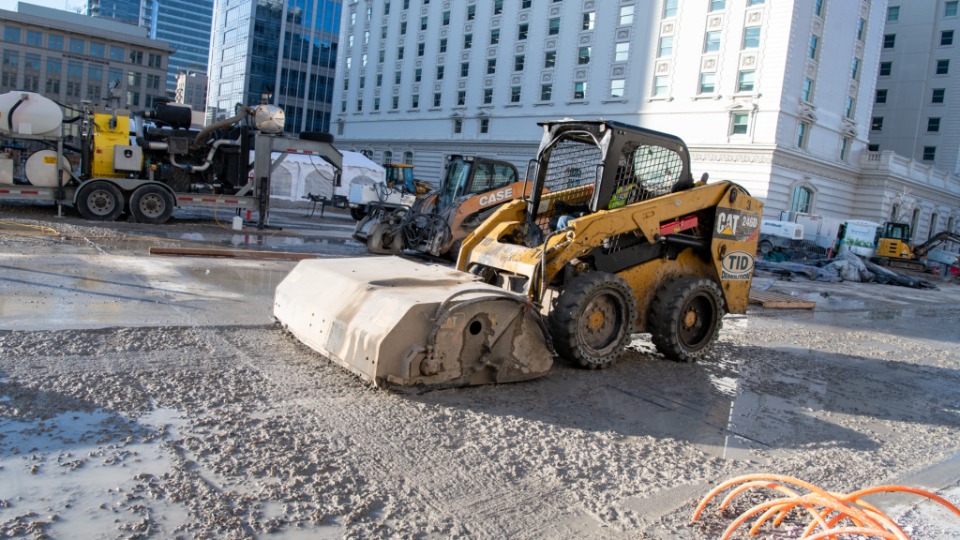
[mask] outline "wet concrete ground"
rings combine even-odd
[[[711,484],[745,472],[780,471],[843,490],[895,481],[934,490],[960,500],[960,286],[941,282],[939,290],[917,290],[877,284],[788,282],[758,276],[755,286],[817,302],[816,310],[768,310],[752,306],[747,316],[729,317],[713,359],[688,366],[658,360],[645,336],[638,336],[627,359],[600,373],[558,365],[548,377],[528,384],[454,390],[404,397],[369,391],[352,376],[316,359],[274,326],[271,312],[273,290],[294,262],[146,256],[149,245],[211,246],[315,252],[320,256],[357,256],[364,248],[348,238],[353,223],[342,215],[305,220],[299,208],[274,211],[275,230],[236,232],[210,225],[203,213],[181,215],[173,226],[145,229],[127,223],[89,229],[87,223],[41,215],[43,224],[65,234],[29,235],[4,219],[25,223],[22,215],[0,214],[0,483],[1,523],[16,519],[41,522],[53,511],[61,522],[39,528],[62,537],[85,516],[56,506],[64,501],[50,494],[67,483],[98,501],[114,488],[132,493],[156,479],[170,491],[190,481],[177,470],[192,467],[221,489],[225,502],[243,510],[245,503],[228,495],[235,489],[261,506],[247,526],[232,529],[190,504],[159,495],[145,507],[152,516],[147,534],[267,534],[272,530],[252,523],[273,518],[275,532],[290,534],[410,536],[419,526],[446,538],[465,526],[465,536],[494,538],[508,532],[517,537],[703,537],[703,530],[682,527],[690,508]],[[357,474],[322,473],[335,482],[312,497],[367,495],[383,502],[357,518],[341,503],[326,504],[327,518],[314,518],[280,502],[307,493],[295,485],[260,496],[244,478],[271,467],[269,456],[245,469],[224,468],[224,463],[253,459],[241,446],[223,446],[222,437],[236,427],[293,412],[282,428],[305,434],[297,443],[338,446],[336,436],[358,442],[325,466]],[[903,517],[924,538],[951,538],[950,518],[907,497],[885,497],[876,502]],[[425,455],[451,460],[449,466],[498,479],[499,488],[474,486],[481,500],[467,498],[444,479],[407,469]],[[149,430],[126,444],[112,437],[109,450],[95,443],[88,467],[68,475],[43,472],[69,470],[71,441],[86,440],[118,421],[132,423],[126,430]],[[193,350],[224,370],[207,381],[209,366],[192,376],[215,400],[181,387],[188,400],[172,397],[150,373],[181,370],[200,358]],[[89,400],[91,405],[61,407],[55,415],[15,416],[59,395]],[[218,378],[251,396],[235,403],[214,389]],[[130,379],[144,396],[119,397],[111,378]],[[392,463],[408,472],[405,482],[373,472]],[[102,391],[109,400],[69,383],[78,377]],[[314,459],[298,446],[278,451],[302,460]],[[112,466],[135,454],[138,463],[125,472]],[[541,517],[519,508],[537,496]],[[464,428],[462,441],[451,440],[451,422]],[[463,500],[434,508],[436,496]],[[63,432],[54,439],[40,436],[53,425]],[[510,511],[493,502],[499,498],[519,505]],[[111,536],[115,527],[85,529]],[[42,466],[38,477],[23,459]],[[128,376],[110,358],[131,366]],[[505,445],[528,451],[515,456]],[[296,398],[281,388],[300,388]],[[480,458],[498,469],[477,465]]]

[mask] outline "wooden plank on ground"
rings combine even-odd
[[[200,248],[172,247],[151,246],[149,249],[149,255],[191,256],[198,257],[215,257],[257,259],[299,260],[317,258],[317,254],[311,253],[280,252],[234,249]]]
[[[766,308],[799,309],[814,309],[816,304],[814,301],[801,300],[791,295],[766,291],[757,291],[751,290],[749,294],[749,302],[753,304],[760,304]]]

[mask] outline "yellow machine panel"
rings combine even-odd
[[[117,146],[129,146],[130,122],[129,114],[124,111],[118,111],[117,113],[95,112],[93,117],[94,123],[93,149],[91,167],[91,175],[96,178],[116,178],[125,177],[127,173],[115,171],[114,157],[115,153],[113,149]]]

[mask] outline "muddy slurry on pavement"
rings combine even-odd
[[[765,472],[795,476],[839,493],[890,482],[929,488],[960,504],[960,287],[945,284],[939,291],[917,291],[867,284],[777,284],[781,291],[821,300],[817,310],[800,313],[752,308],[748,316],[727,317],[716,352],[696,365],[667,362],[655,354],[645,336],[638,336],[625,358],[607,370],[585,371],[558,364],[547,377],[526,383],[439,391],[412,395],[378,391],[304,347],[271,320],[272,277],[242,288],[243,324],[225,322],[223,314],[239,308],[236,291],[203,281],[205,267],[215,275],[222,264],[185,260],[186,272],[169,262],[169,275],[197,277],[185,291],[166,292],[160,307],[174,320],[179,308],[190,314],[182,324],[138,324],[44,330],[23,310],[14,324],[0,323],[0,536],[139,538],[717,538],[736,515],[767,497],[747,495],[722,514],[714,503],[695,525],[689,519],[698,501],[716,484],[746,473]],[[93,241],[103,252],[75,241],[47,248],[51,239],[0,239],[0,263],[17,267],[16,281],[32,280],[21,261],[25,246],[60,253],[67,247],[90,257],[71,260],[83,276],[126,264],[132,253]],[[869,499],[895,516],[913,538],[960,538],[960,519],[911,498],[880,497]],[[149,260],[122,283],[152,284],[158,273]],[[763,538],[796,537],[804,521],[798,517]],[[20,286],[0,276],[0,294],[22,293]],[[77,302],[83,302],[86,284],[75,284]]]

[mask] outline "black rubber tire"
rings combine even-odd
[[[768,240],[761,240],[758,244],[758,254],[765,255],[773,251],[773,244]]]
[[[173,213],[175,201],[170,192],[158,185],[146,185],[135,190],[130,198],[130,212],[138,223],[161,224],[166,222]]]
[[[722,324],[722,317],[725,312],[723,297],[719,286],[712,280],[705,278],[682,277],[673,280],[665,284],[656,295],[651,305],[648,321],[652,341],[659,352],[671,360],[681,362],[692,362],[707,354],[718,337]]]
[[[637,303],[629,284],[618,276],[603,272],[586,272],[574,278],[564,287],[548,317],[548,323],[555,348],[560,356],[573,363],[589,369],[605,368],[617,360],[630,343],[637,317]]]
[[[366,211],[362,208],[356,208],[350,207],[350,213],[351,217],[357,221],[362,220],[366,215]]]
[[[331,133],[321,132],[302,132],[298,135],[301,140],[305,140],[330,144],[334,144],[334,137]]]
[[[114,221],[122,214],[124,207],[122,194],[116,186],[106,181],[93,181],[84,184],[78,191],[76,201],[76,207],[81,216],[88,220],[103,221]]]

